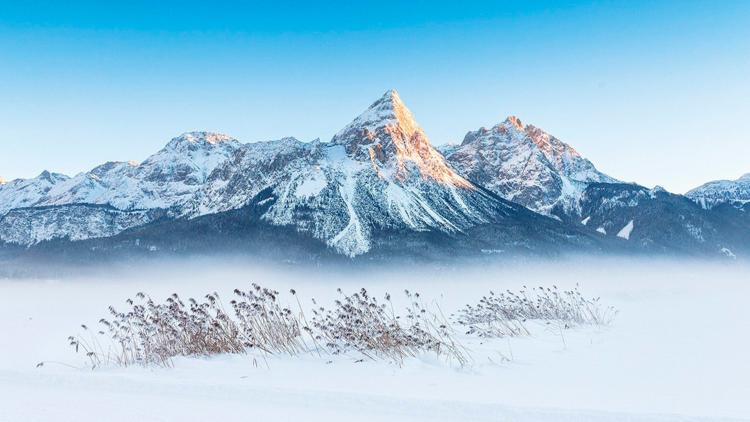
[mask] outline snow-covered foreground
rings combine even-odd
[[[135,421],[167,420],[448,421],[635,421],[750,420],[750,317],[746,310],[750,291],[750,272],[747,267],[683,264],[591,262],[466,269],[413,268],[386,271],[272,270],[211,265],[201,262],[158,271],[133,271],[110,277],[72,280],[0,280],[0,421]],[[284,292],[293,287],[303,300],[333,301],[338,287],[350,292],[365,286],[372,294],[397,293],[408,287],[448,313],[477,300],[488,291],[554,284],[567,289],[578,283],[585,296],[601,296],[604,305],[614,305],[620,312],[611,327],[590,327],[562,331],[534,325],[532,337],[486,341],[464,336],[460,338],[472,352],[473,365],[461,369],[427,355],[406,361],[402,367],[384,362],[355,362],[360,356],[259,357],[250,355],[176,360],[174,368],[84,368],[87,360],[67,346],[67,336],[81,334],[81,322],[94,326],[110,304],[123,307],[125,299],[142,290],[159,299],[175,292],[186,298],[216,291],[227,299],[235,287],[246,287],[251,280]]]

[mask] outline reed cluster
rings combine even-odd
[[[253,283],[248,290],[235,289],[231,300],[225,305],[216,291],[198,300],[191,298],[183,300],[176,292],[160,303],[143,293],[126,300],[127,308],[124,312],[109,306],[109,317],[99,320],[100,330],[92,330],[82,324],[85,335],[68,337],[70,345],[87,356],[92,367],[103,365],[150,365],[171,366],[173,358],[181,356],[210,356],[222,354],[244,354],[254,350],[266,355],[313,353],[335,355],[358,353],[364,358],[401,363],[407,358],[429,353],[463,366],[471,361],[470,353],[457,339],[453,326],[463,327],[466,335],[475,335],[486,338],[530,335],[527,324],[533,322],[552,324],[561,329],[587,324],[608,325],[616,314],[616,310],[601,305],[598,298],[586,299],[577,288],[562,292],[555,286],[496,293],[492,291],[475,305],[467,305],[451,317],[455,324],[451,324],[437,304],[426,305],[419,294],[404,290],[406,305],[396,306],[389,293],[379,300],[364,288],[350,295],[338,290],[339,298],[328,308],[313,301],[309,320],[295,290],[289,290],[296,303],[294,308],[281,304],[279,292]]]
[[[490,291],[489,295],[482,297],[476,305],[468,305],[453,316],[456,323],[467,328],[466,333],[486,337],[512,337],[530,334],[525,324],[530,321],[556,325],[562,328],[569,328],[580,325],[606,325],[611,323],[617,313],[614,308],[601,305],[599,298],[584,298],[577,286],[572,290],[562,291],[555,286],[529,289],[525,286],[520,291],[514,292],[509,290],[497,293]]]
[[[432,311],[421,301],[418,293],[404,292],[409,303],[403,314],[397,314],[390,295],[386,294],[382,302],[372,296],[364,288],[348,296],[339,289],[340,299],[336,300],[331,310],[321,306],[313,310],[311,325],[316,333],[316,340],[323,342],[328,350],[335,354],[340,354],[351,350],[355,350],[372,359],[381,358],[399,362],[427,351],[443,356],[463,364],[468,363],[468,357],[463,347],[455,339],[447,321],[436,312]]]
[[[82,324],[85,335],[68,337],[70,345],[87,356],[92,367],[115,364],[120,366],[147,365],[171,366],[173,358],[181,356],[209,356],[221,354],[243,354],[253,350],[272,355],[281,354],[296,355],[307,352],[335,355],[355,351],[369,359],[384,359],[401,363],[405,358],[424,353],[432,353],[463,365],[469,361],[464,349],[454,338],[452,329],[441,314],[429,310],[421,301],[418,294],[405,293],[410,305],[399,315],[387,293],[382,304],[364,289],[347,296],[339,289],[340,297],[329,310],[313,301],[312,317],[308,320],[298,299],[295,311],[279,303],[280,292],[253,284],[245,291],[236,288],[227,308],[216,292],[205,295],[201,300],[191,298],[184,301],[176,292],[160,303],[143,293],[125,301],[129,308],[124,312],[109,306],[109,317],[99,320],[101,329],[95,332]],[[296,298],[296,291],[290,290],[291,295]]]

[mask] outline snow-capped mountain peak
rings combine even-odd
[[[337,253],[353,256],[389,250],[422,249],[413,245],[457,244],[473,252],[537,249],[540,245],[575,244],[583,246],[599,244],[567,223],[611,234],[601,237],[637,245],[681,245],[687,242],[734,247],[734,233],[722,240],[704,212],[681,196],[621,183],[600,172],[574,149],[545,131],[511,116],[491,127],[468,132],[461,145],[442,146],[445,156],[437,151],[395,90],[388,91],[327,142],[305,142],[289,137],[273,141],[244,144],[227,135],[210,132],[186,132],[140,163],[119,161],[108,162],[72,178],[46,171],[31,180],[16,179],[0,185],[0,241],[29,246],[45,240],[64,238],[75,240],[114,236],[127,228],[160,242],[173,227],[181,233],[171,238],[177,245],[196,228],[238,240],[257,235],[253,241],[278,234],[285,239],[306,239],[314,249],[325,245]],[[703,196],[717,192],[718,200],[750,201],[750,173],[735,181],[720,181]],[[664,206],[670,207],[670,217],[660,219],[668,226],[669,235],[651,222]],[[736,206],[722,211],[732,218],[744,219],[748,204]],[[554,218],[540,217],[520,205]]]
[[[231,142],[236,140],[230,136],[220,133],[201,131],[185,132],[179,136],[172,139],[168,145],[175,145],[187,143],[194,144],[217,144],[223,142]]]
[[[513,115],[509,115],[505,120],[504,123],[512,126],[519,130],[523,130],[524,126],[519,118]]]
[[[332,138],[331,143],[345,146],[348,154],[358,159],[367,160],[374,156],[383,163],[397,153],[417,147],[421,143],[428,142],[426,137],[416,122],[411,112],[404,104],[394,89],[388,91]]]
[[[39,181],[43,181],[52,184],[54,184],[68,179],[69,177],[63,174],[51,172],[44,170],[38,175],[35,179]]]
[[[246,206],[256,200],[268,207],[261,219],[276,226],[294,226],[298,231],[310,233],[337,251],[350,256],[366,253],[382,240],[379,236],[382,230],[432,231],[452,233],[492,220],[497,209],[512,213],[510,206],[473,185],[448,166],[443,156],[431,146],[428,139],[396,92],[392,90],[387,92],[328,142],[303,143],[293,138],[244,145],[235,155],[212,174],[206,185],[188,205],[183,215],[190,218]]]
[[[374,133],[378,130],[388,126],[401,128],[405,133],[410,138],[419,128],[413,116],[401,99],[396,90],[392,89],[385,93],[382,97],[370,105],[367,109],[341,130],[333,137],[332,143],[337,144],[348,144],[353,136],[358,139],[362,132],[370,133]]]
[[[433,148],[424,132],[395,90],[389,90],[379,99],[332,138],[331,145],[344,145],[347,155],[357,161],[370,163],[378,175],[386,179],[393,178],[403,180],[416,175],[442,183],[464,188],[471,188],[471,184],[451,169],[446,163],[443,156]]]
[[[584,158],[572,147],[533,125],[524,125],[518,117],[510,116],[502,122],[489,129],[484,127],[467,133],[460,147],[444,147],[448,161],[462,175],[505,198],[519,203],[544,214],[551,214],[557,205],[567,209],[573,208],[586,184],[594,182],[614,183],[616,180],[596,170],[592,163]]]
[[[172,139],[166,146],[139,164],[135,162],[110,161],[100,165],[87,172],[79,174],[72,178],[59,174],[45,171],[33,179],[13,181],[3,186],[0,192],[0,215],[13,208],[33,206],[56,206],[74,204],[85,204],[108,205],[121,210],[178,208],[200,188],[214,169],[231,157],[241,144],[233,138],[222,134],[207,132],[188,132]]]
[[[50,172],[45,170],[36,177],[29,179],[16,179],[0,185],[0,217],[11,209],[35,206],[42,203],[53,188],[69,180],[68,176],[62,174]]]

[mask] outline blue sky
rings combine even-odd
[[[328,138],[391,87],[399,92],[435,144],[460,141],[467,131],[495,124],[511,114],[543,128],[571,144],[608,174],[622,179],[681,192],[710,179],[738,177],[750,169],[750,2],[651,1],[457,2],[270,2],[259,4],[247,2],[0,2],[0,178],[31,177],[46,169],[73,174],[108,160],[141,160],[161,147],[172,137],[189,130],[218,130],[246,142],[292,136],[305,140]]]

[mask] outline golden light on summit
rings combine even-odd
[[[392,139],[397,171],[396,176],[399,180],[404,180],[408,174],[409,170],[407,163],[413,164],[418,170],[421,177],[427,179],[431,179],[439,183],[466,189],[474,189],[472,183],[465,179],[450,168],[443,157],[430,143],[429,139],[417,122],[411,112],[402,101],[396,90],[392,89],[385,94],[393,110],[395,121],[386,125],[384,130]],[[377,156],[383,155],[378,150]]]

